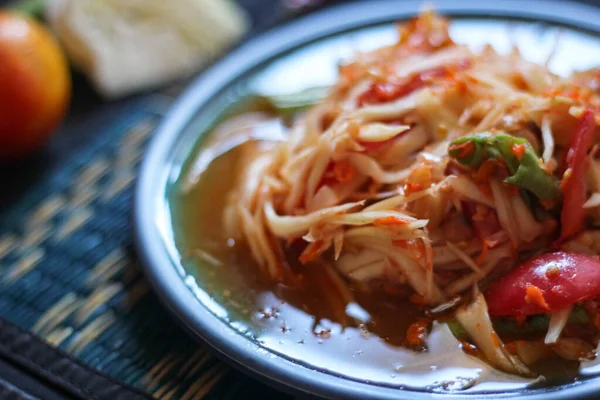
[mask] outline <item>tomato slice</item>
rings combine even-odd
[[[485,295],[488,305],[490,315],[499,316],[523,316],[543,313],[561,308],[595,296],[600,294],[600,261],[587,255],[563,252],[554,252],[540,255],[532,258],[523,263],[490,287]]]
[[[566,162],[568,168],[561,184],[564,194],[564,201],[561,216],[561,235],[559,241],[562,241],[580,231],[583,225],[585,211],[583,207],[586,200],[586,186],[585,182],[586,164],[586,159],[587,153],[592,144],[595,127],[595,116],[593,111],[587,109],[584,112],[571,139],[571,144],[567,156]]]

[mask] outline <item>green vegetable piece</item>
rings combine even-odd
[[[541,168],[538,157],[535,151],[526,139],[520,138],[504,133],[492,134],[488,132],[483,132],[459,138],[451,142],[448,151],[449,155],[461,164],[471,168],[478,169],[487,159],[503,160],[506,165],[511,176],[505,179],[506,183],[512,184],[532,193],[541,200],[555,200],[561,197],[561,192],[558,179]],[[524,150],[519,158],[513,153],[514,146],[524,146]]]
[[[463,327],[458,321],[454,320],[450,320],[446,322],[450,330],[455,337],[460,340],[468,340],[469,336],[465,329]]]

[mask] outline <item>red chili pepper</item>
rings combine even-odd
[[[562,228],[559,243],[579,232],[583,225],[585,211],[583,205],[586,200],[586,184],[585,180],[586,166],[586,159],[587,153],[592,144],[595,127],[595,116],[593,110],[587,109],[583,113],[573,134],[566,161],[569,173],[564,175],[561,183],[561,187],[564,192],[564,201],[561,216],[561,220]]]

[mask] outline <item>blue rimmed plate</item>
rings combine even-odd
[[[405,373],[401,366],[389,364],[390,371],[374,368],[369,357],[356,357],[356,350],[314,351],[294,346],[302,340],[277,339],[257,332],[252,320],[244,321],[225,299],[213,290],[202,270],[202,263],[192,266],[182,258],[181,217],[175,216],[177,205],[172,192],[198,152],[198,144],[220,116],[251,93],[274,94],[293,92],[309,87],[329,85],[335,80],[337,63],[357,50],[366,50],[390,43],[394,40],[394,23],[416,15],[421,9],[421,1],[366,1],[333,8],[295,21],[265,34],[240,47],[199,77],[176,103],[157,132],[147,152],[138,181],[135,203],[135,226],[138,249],[148,277],[165,304],[190,332],[209,345],[228,362],[246,372],[277,387],[297,393],[333,398],[411,399],[456,398],[465,396],[546,399],[600,397],[599,367],[592,363],[583,366],[581,379],[568,385],[534,389],[521,380],[511,380],[499,375],[491,375],[497,384],[491,388],[483,384],[461,392],[441,390],[444,381],[433,377],[427,385],[418,384],[419,373]],[[441,2],[436,5],[439,12],[454,19],[451,34],[456,41],[478,47],[490,43],[500,51],[508,51],[512,41],[517,42],[525,57],[542,63],[552,50],[556,33],[560,29],[562,33],[550,66],[556,73],[565,74],[572,70],[600,65],[600,9],[566,2],[509,0],[500,2],[459,1]],[[468,371],[455,372],[455,376],[472,373],[495,374],[481,365],[472,365]],[[438,352],[455,357],[448,348],[440,348]],[[289,309],[289,319],[302,318]],[[394,351],[404,351],[390,348],[390,358],[394,358]]]

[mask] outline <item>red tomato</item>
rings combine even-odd
[[[558,309],[598,295],[600,291],[600,260],[581,254],[562,252],[556,252],[539,255],[528,260],[512,271],[490,287],[485,296],[487,301],[490,315],[501,316],[518,316],[539,314]],[[531,293],[539,297],[531,296]]]
[[[585,211],[582,207],[586,200],[586,187],[585,183],[586,163],[586,159],[587,153],[592,144],[595,127],[595,116],[592,110],[587,109],[580,118],[578,125],[571,139],[571,143],[566,160],[568,169],[565,177],[563,178],[562,187],[564,194],[564,201],[561,216],[561,236],[559,242],[579,232],[583,225]]]
[[[15,158],[28,154],[45,142],[64,117],[70,96],[70,75],[66,59],[58,43],[47,29],[37,22],[20,14],[6,11],[0,11],[0,158]]]

